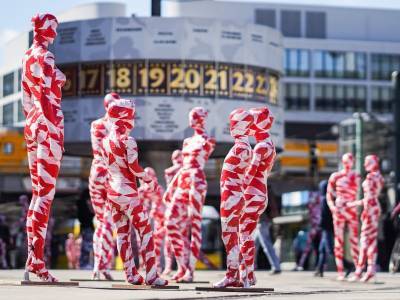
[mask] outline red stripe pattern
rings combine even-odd
[[[52,43],[57,34],[56,30],[58,23],[55,17],[49,14],[38,14],[32,18],[34,37],[32,46],[26,51],[22,64],[22,78],[23,110],[26,118],[26,122],[24,135],[27,146],[29,166],[32,186],[32,197],[27,216],[28,258],[26,265],[26,271],[34,273],[43,281],[57,281],[50,273],[45,266],[44,257],[44,249],[50,211],[55,192],[56,183],[62,158],[64,137],[64,120],[61,108],[62,87],[65,83],[65,76],[55,65],[54,55],[48,49],[48,45]]]
[[[346,224],[348,225],[351,253],[354,263],[356,263],[358,259],[358,217],[357,208],[351,205],[356,199],[360,178],[359,174],[352,170],[354,160],[351,153],[345,153],[342,158],[342,162],[344,169],[334,173],[329,178],[327,190],[327,202],[331,210],[334,224],[334,252],[336,265],[338,273],[338,279],[343,280],[344,276],[343,257],[344,259],[344,231]]]
[[[204,166],[215,147],[215,140],[207,135],[205,131],[205,119],[208,113],[203,107],[194,107],[189,114],[189,123],[195,132],[193,136],[185,139],[182,147],[183,166],[170,182],[164,197],[166,203],[170,202],[167,206],[165,225],[168,233],[168,238],[172,245],[177,262],[178,270],[173,278],[179,281],[192,282],[195,264],[199,256],[201,244],[201,214],[207,190],[207,184],[204,172]],[[187,228],[187,232],[190,232],[190,243],[185,233],[181,228]]]
[[[133,230],[137,231],[140,239],[141,249],[141,254],[144,260],[146,274],[145,283],[152,285],[166,285],[167,281],[160,278],[157,273],[153,236],[148,214],[141,202],[139,198],[136,180],[138,177],[150,185],[152,181],[146,175],[138,161],[138,150],[135,138],[128,136],[134,124],[134,115],[135,109],[133,101],[125,100],[120,99],[114,102],[110,105],[107,111],[111,126],[109,135],[103,140],[105,162],[106,162],[109,177],[108,198],[112,207],[112,219],[117,231],[117,245],[118,251],[122,260],[127,281],[133,284],[142,284],[144,281],[142,276],[138,272],[134,261],[131,241],[131,237]]]
[[[377,247],[378,231],[379,219],[381,211],[378,199],[379,195],[384,184],[384,180],[379,170],[379,161],[376,155],[368,155],[365,159],[365,168],[368,173],[365,180],[363,181],[362,185],[364,196],[362,200],[363,206],[363,211],[361,217],[362,226],[361,224],[360,245],[360,253],[355,274],[359,278],[367,262],[368,264],[367,272],[361,280],[363,281],[367,281],[375,275],[376,271]]]

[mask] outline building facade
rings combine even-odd
[[[392,92],[391,73],[400,68],[400,37],[397,33],[400,23],[400,10],[376,9],[314,5],[281,4],[276,1],[249,2],[223,1],[180,1],[166,1],[164,8],[164,16],[214,17],[239,20],[253,24],[261,25],[279,30],[283,34],[284,58],[284,74],[283,83],[285,118],[285,133],[287,154],[282,154],[282,167],[289,171],[303,173],[310,159],[310,148],[315,147],[315,141],[337,138],[331,132],[332,125],[352,116],[353,112],[366,112],[375,114],[381,121],[390,121],[392,117]],[[337,161],[333,144],[325,144],[317,147],[317,153],[323,153],[322,148],[326,148],[327,160],[321,164],[326,164],[325,173],[329,173],[336,167]]]

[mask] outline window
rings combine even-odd
[[[18,122],[24,121],[25,120],[25,116],[23,112],[22,101],[20,98],[17,103],[18,117]]]
[[[255,23],[261,25],[270,26],[268,27],[276,28],[276,13],[274,10],[264,9],[256,9],[255,12]]]
[[[334,111],[347,112],[366,111],[366,90],[365,86],[345,85],[316,85],[315,90],[315,98],[316,110],[321,111]]]
[[[326,14],[323,12],[306,12],[306,37],[311,38],[318,38],[322,39],[326,38]]]
[[[14,93],[14,73],[12,72],[3,76],[3,97],[10,95]]]
[[[290,37],[300,37],[301,35],[301,15],[300,11],[284,10],[281,13],[281,29],[283,36]]]
[[[11,155],[14,151],[14,144],[9,142],[7,142],[3,144],[3,154],[7,155]]]
[[[22,73],[22,69],[18,69],[18,80],[17,84],[18,88],[18,91],[21,91],[21,85]]]
[[[13,106],[14,108],[14,103],[9,103],[3,106],[3,125],[12,125],[13,123],[13,115],[14,111]]]
[[[372,71],[371,78],[374,80],[391,80],[392,72],[396,71],[400,71],[400,55],[382,54],[372,54],[371,58],[372,68],[371,73]]]
[[[371,94],[372,94],[371,99],[372,97],[372,112],[379,113],[391,113],[393,110],[393,99],[392,88],[390,87],[372,87]]]
[[[308,50],[298,49],[285,49],[285,59],[284,63],[285,67],[285,73],[287,76],[308,77],[310,74],[310,55]]]
[[[365,53],[353,52],[325,51],[314,51],[314,63],[315,75],[316,77],[333,78],[345,78],[362,79],[366,78],[366,57]]]
[[[285,108],[288,110],[309,110],[310,108],[310,92],[309,85],[307,84],[290,83],[286,83],[285,88]]]

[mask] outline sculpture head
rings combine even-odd
[[[207,110],[205,108],[201,107],[195,107],[190,111],[189,116],[189,124],[192,129],[199,131],[204,131],[205,127],[205,120],[208,114]]]
[[[128,134],[133,129],[134,125],[135,108],[135,104],[133,100],[123,99],[118,100],[114,101],[108,106],[107,113],[109,120],[113,127],[115,127],[117,132],[120,134]]]
[[[173,151],[171,159],[174,165],[181,165],[182,163],[182,154],[181,150],[177,149],[178,150]]]
[[[262,107],[260,108],[254,108],[250,109],[250,113],[253,115],[254,121],[254,122],[250,129],[250,135],[255,135],[263,133],[268,133],[274,121],[274,118],[268,107]]]
[[[365,157],[364,166],[364,167],[367,172],[371,172],[379,170],[379,158],[375,155],[369,155]]]
[[[230,124],[230,133],[233,138],[236,138],[242,136],[248,136],[250,131],[250,127],[253,125],[254,121],[253,115],[248,111],[242,108],[239,108],[232,111],[229,116]]]
[[[152,180],[155,181],[157,180],[157,176],[155,171],[154,169],[150,167],[146,167],[144,170],[144,171],[147,176],[148,177]]]
[[[51,14],[38,14],[32,17],[31,21],[32,23],[34,35],[34,41],[35,41],[41,44],[53,44],[54,40],[57,35],[57,30],[58,22],[55,16]]]
[[[108,108],[111,103],[117,100],[119,100],[121,99],[118,93],[112,92],[113,93],[108,93],[104,98],[103,105],[104,103],[104,107],[106,110],[106,112]]]
[[[345,153],[342,157],[342,163],[345,170],[347,170],[347,171],[352,169],[354,162],[354,158],[352,153]]]

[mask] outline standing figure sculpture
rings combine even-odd
[[[195,107],[190,111],[189,116],[190,127],[194,129],[194,135],[184,140],[182,151],[183,161],[183,166],[169,185],[164,197],[172,197],[166,213],[166,226],[168,233],[168,237],[173,246],[175,258],[177,259],[178,270],[173,279],[184,282],[192,282],[195,265],[199,255],[201,244],[201,214],[207,190],[207,184],[204,171],[204,167],[215,146],[215,139],[208,137],[205,131],[205,119],[208,113],[203,107]],[[188,237],[183,233],[182,228],[187,228],[190,233],[190,249],[186,249],[188,244]],[[176,185],[178,185],[172,196],[170,196],[171,190]]]
[[[241,287],[239,270],[240,266],[240,235],[239,221],[243,212],[244,204],[244,182],[245,173],[250,164],[252,154],[252,150],[248,138],[249,133],[254,121],[252,114],[242,108],[238,108],[231,112],[229,117],[230,121],[230,133],[234,140],[234,144],[225,158],[222,168],[220,181],[221,195],[220,213],[221,215],[222,238],[227,254],[227,269],[225,277],[220,281],[214,284],[214,287]]]
[[[164,216],[166,208],[163,199],[164,189],[159,183],[154,169],[150,167],[146,167],[144,170],[146,174],[152,181],[152,186],[144,183],[145,186],[149,188],[149,192],[150,204],[151,204],[149,216],[152,221],[153,234],[155,251],[156,257],[156,264],[158,272],[162,272],[162,268],[161,253],[165,235],[164,224]]]
[[[107,199],[107,166],[104,160],[103,140],[107,137],[110,127],[106,112],[104,116],[96,120],[91,123],[91,139],[93,158],[89,178],[89,191],[96,222],[96,228],[93,237],[93,252],[94,256],[93,279],[100,279],[100,273],[108,280],[112,280],[109,268],[113,250],[113,231],[111,221],[111,209]],[[115,93],[110,93],[105,96],[104,101],[104,107],[106,111],[111,103],[120,99],[119,95]]]
[[[56,67],[54,56],[48,49],[49,44],[53,43],[57,34],[56,29],[58,25],[57,19],[52,14],[38,14],[32,18],[34,36],[32,46],[27,50],[23,59],[22,74],[23,111],[26,118],[26,122],[24,135],[27,147],[29,165],[32,187],[32,198],[27,217],[28,254],[25,270],[25,279],[29,280],[29,272],[36,274],[43,281],[53,282],[57,281],[46,268],[44,260],[44,249],[47,229],[51,206],[55,194],[56,182],[64,149],[64,120],[61,105],[62,89],[66,79],[63,73]]]
[[[332,213],[334,228],[334,251],[335,259],[338,275],[337,280],[344,280],[345,276],[343,263],[344,253],[344,235],[345,225],[348,225],[352,258],[354,263],[356,263],[358,259],[358,218],[357,207],[348,205],[356,200],[356,198],[359,185],[360,177],[358,173],[352,170],[354,159],[352,153],[345,153],[342,157],[343,170],[332,173],[328,181],[327,196],[327,203]]]
[[[354,276],[349,281],[353,281],[361,280],[363,282],[367,282],[376,275],[376,263],[378,248],[377,250],[378,231],[379,219],[381,212],[380,206],[378,198],[385,181],[379,170],[379,158],[375,155],[367,155],[364,164],[365,169],[368,173],[362,184],[363,192],[363,199],[356,202],[352,205],[363,205],[363,211],[361,215],[360,251],[356,269]],[[361,279],[361,275],[365,267],[367,261],[368,265],[367,271]]]
[[[107,112],[109,121],[111,124],[109,135],[103,140],[104,154],[105,160],[108,172],[108,194],[107,196],[112,208],[112,219],[117,231],[117,246],[119,254],[122,260],[127,281],[132,284],[143,284],[144,280],[142,276],[138,273],[134,260],[131,241],[132,230],[136,230],[140,238],[141,249],[146,271],[146,277],[145,282],[149,285],[165,285],[169,283],[158,276],[156,268],[156,261],[154,249],[153,234],[148,215],[143,206],[138,196],[137,183],[138,178],[149,184],[153,181],[146,176],[144,171],[138,161],[138,149],[135,139],[128,136],[134,125],[134,120],[135,106],[133,101],[120,99],[114,102],[109,106]]]
[[[250,165],[244,179],[245,186],[244,199],[245,199],[243,213],[240,219],[240,233],[241,247],[240,251],[242,258],[240,269],[241,275],[241,281],[244,287],[248,287],[256,284],[256,279],[254,273],[255,249],[255,231],[261,215],[267,207],[268,201],[267,178],[273,166],[276,154],[274,145],[270,137],[269,131],[273,124],[274,118],[267,107],[250,109],[250,113],[254,116],[254,122],[251,128],[250,134],[254,136],[257,143],[254,148]]]
[[[165,177],[166,186],[168,187],[170,183],[178,172],[182,167],[182,154],[181,150],[177,149],[177,150],[173,151],[171,159],[173,165],[164,171]],[[171,243],[168,238],[165,238],[164,243],[164,264],[165,262],[164,268],[163,275],[168,275],[172,272],[173,259],[174,255],[173,254],[173,249]],[[170,195],[174,193],[177,186],[177,181],[175,181],[173,187],[169,188],[169,193]],[[170,202],[170,197],[163,197],[163,203],[167,206]],[[167,231],[164,223],[163,229],[164,227],[164,235],[166,236]],[[184,231],[183,234],[187,234]]]

